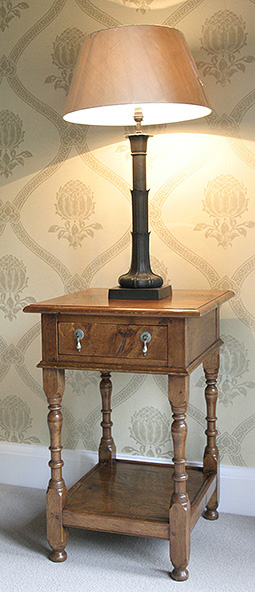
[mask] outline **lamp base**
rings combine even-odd
[[[170,297],[172,293],[172,289],[171,285],[166,285],[158,288],[123,288],[119,286],[114,287],[109,289],[108,296],[109,299],[122,300],[137,300],[141,301],[146,300],[161,300],[165,298]]]

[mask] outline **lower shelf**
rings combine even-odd
[[[148,463],[144,462],[116,460],[113,464],[98,464],[69,490],[67,505],[63,509],[63,522],[65,526],[156,538],[169,539],[169,509],[173,486],[172,476],[173,472],[173,465]],[[216,475],[204,475],[201,468],[187,467],[188,480],[187,489],[191,504],[191,531],[214,491],[216,486]]]

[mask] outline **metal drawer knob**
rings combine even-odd
[[[80,341],[84,338],[84,334],[83,330],[82,330],[78,328],[78,329],[75,330],[73,334],[75,338],[77,341],[76,348],[78,352],[80,352],[82,347]]]
[[[147,349],[148,350],[147,344],[151,341],[151,334],[147,331],[141,332],[140,339],[143,343],[143,349],[142,349],[144,357],[147,353]]]

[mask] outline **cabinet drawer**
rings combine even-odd
[[[88,356],[106,358],[147,359],[154,360],[167,360],[167,326],[162,326],[120,324],[92,323],[81,322],[77,320],[77,322],[60,322],[58,330],[59,350],[59,356],[84,357]],[[151,336],[146,356],[143,353],[143,344],[140,337],[144,331],[148,331]],[[74,330],[81,329],[85,335],[81,341],[81,352],[76,351],[77,342],[74,336]]]

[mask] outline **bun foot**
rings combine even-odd
[[[219,514],[217,510],[213,510],[207,509],[203,512],[203,517],[208,520],[217,520],[219,518]]]
[[[50,560],[54,562],[62,562],[66,560],[67,558],[67,554],[65,550],[57,551],[59,550],[54,550],[50,553],[49,558]]]
[[[175,568],[170,572],[170,576],[173,580],[178,581],[185,581],[188,579],[189,575],[189,573],[187,569],[183,569],[183,570]]]

